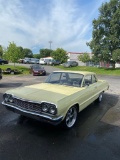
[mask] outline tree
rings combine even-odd
[[[24,57],[33,58],[33,54],[31,50],[27,48],[24,48],[22,52],[24,56]]]
[[[14,67],[15,66],[15,62],[19,61],[17,60],[21,58],[20,50],[13,41],[12,43],[10,42],[8,47],[6,51],[5,50],[5,55],[3,55],[7,58],[6,59],[14,63]]]
[[[90,57],[88,53],[83,53],[83,54],[78,56],[78,60],[84,62],[82,63],[86,63],[90,61]]]
[[[40,49],[40,58],[49,57],[50,57],[52,52],[54,51],[50,49]]]
[[[0,58],[2,58],[3,54],[3,48],[0,44]]]
[[[112,58],[115,62],[120,62],[120,49],[117,49],[113,51]]]
[[[23,47],[19,46],[18,48],[20,52],[21,58],[22,60],[25,56],[23,50],[24,50]]]
[[[91,59],[91,60],[94,64],[98,64],[100,62],[100,58],[98,54],[98,56],[94,55],[93,55]]]
[[[94,19],[93,21],[93,25],[92,40],[88,43],[86,44],[92,49],[92,53],[96,55],[96,56],[101,55],[101,60],[108,62],[110,62],[111,61],[114,50],[119,49],[120,49],[120,1],[116,0],[110,0],[110,2],[103,3],[101,7],[99,9],[99,15],[98,19]],[[113,63],[115,67],[115,62],[113,59]]]
[[[61,48],[57,48],[56,50],[52,52],[51,56],[56,60],[60,60],[62,64],[63,63],[66,62],[68,58],[68,57],[65,50]]]
[[[40,59],[40,54],[33,54],[33,58],[35,58]]]

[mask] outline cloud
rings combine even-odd
[[[0,44],[4,46],[8,46],[8,43],[13,41],[19,46],[26,47],[34,50],[42,48],[49,48],[49,41],[52,40],[52,49],[55,49],[59,47],[63,48],[67,51],[76,51],[83,52],[90,51],[89,47],[86,46],[86,42],[91,38],[92,28],[92,23],[93,17],[97,16],[99,6],[105,0],[96,0],[98,1],[92,0],[92,7],[90,3],[86,4],[82,4],[78,3],[80,1],[74,0],[46,0],[45,1],[39,0],[33,0],[35,1],[29,0],[24,1],[22,0],[0,0],[0,27],[1,35]]]

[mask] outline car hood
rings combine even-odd
[[[82,88],[70,86],[61,85],[45,83],[40,83],[42,84],[38,84],[22,87],[21,87],[7,91],[6,93],[11,94],[12,94],[17,97],[28,100],[40,102],[41,101],[45,101],[57,104],[58,101],[65,98],[66,97],[71,95],[82,90]]]

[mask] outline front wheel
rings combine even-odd
[[[77,118],[77,110],[76,106],[74,106],[69,109],[63,122],[64,127],[68,129],[73,127],[75,125]]]

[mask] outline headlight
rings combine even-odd
[[[49,112],[54,115],[55,113],[56,115],[56,108],[53,106],[52,106],[49,108]]]
[[[44,102],[41,104],[41,106],[42,112],[51,113],[49,114],[55,115],[57,112],[56,106],[53,104],[48,103]]]
[[[3,96],[4,101],[7,102],[9,101],[9,96],[11,96],[5,93]]]
[[[49,106],[45,103],[43,103],[42,106],[42,110],[43,112],[47,112],[49,108]]]
[[[6,92],[3,96],[5,102],[8,102],[13,103],[13,96],[9,94],[6,94]]]
[[[9,100],[10,103],[13,103],[14,101],[13,97],[14,96],[10,95]]]

